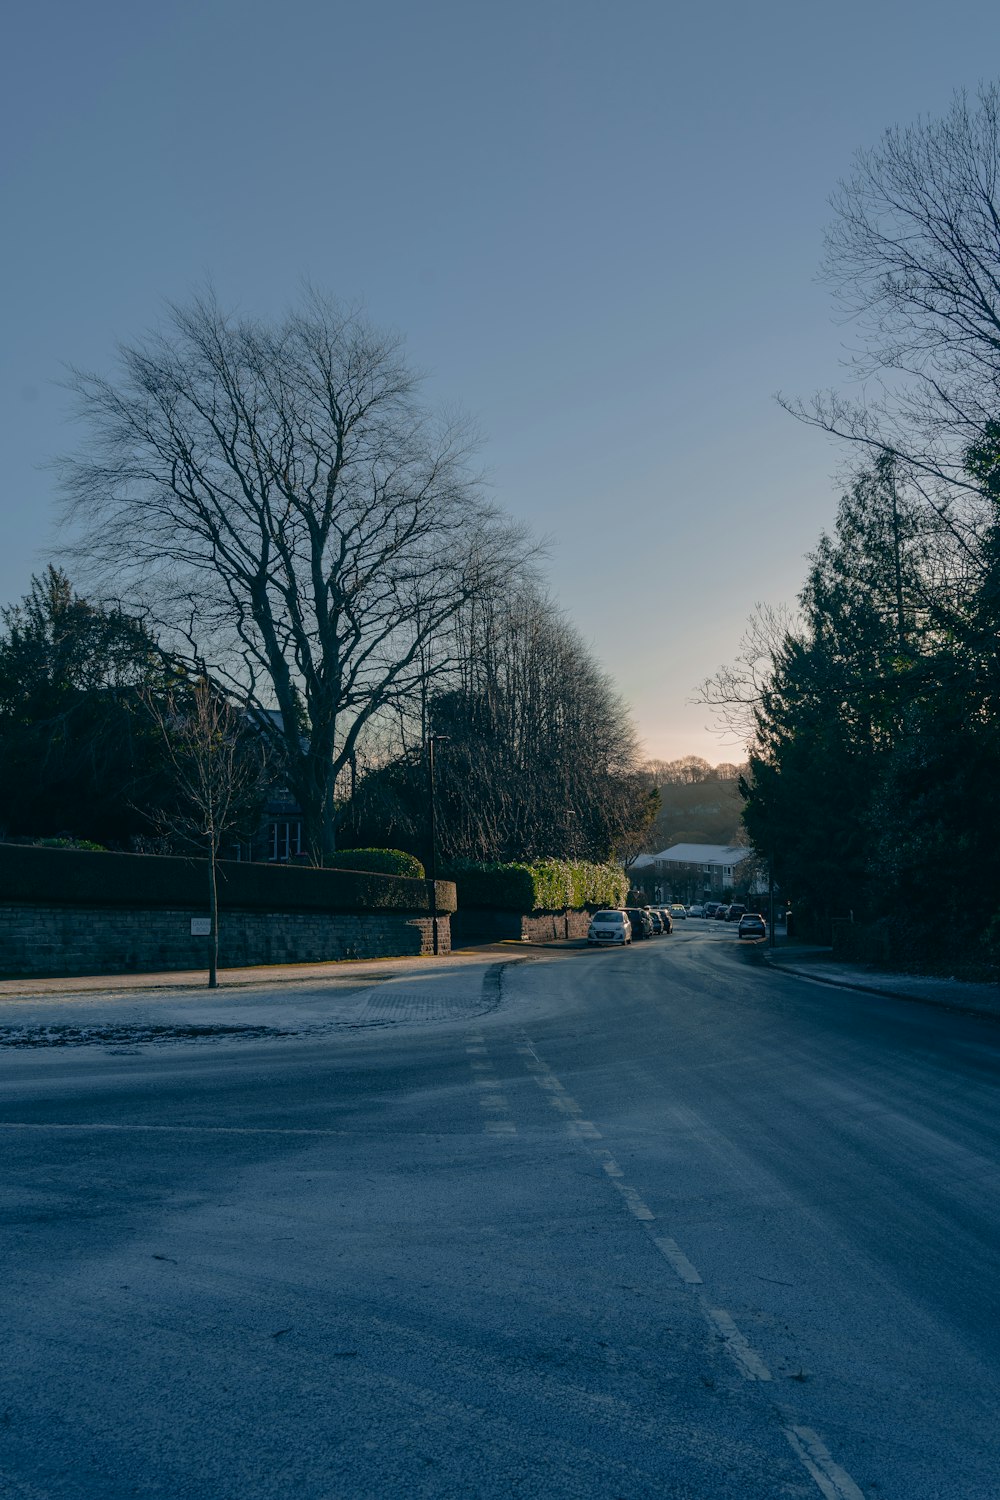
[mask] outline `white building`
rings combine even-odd
[[[704,895],[720,893],[739,882],[743,864],[754,857],[752,850],[744,846],[729,846],[683,843],[671,846],[654,855],[641,855],[629,867],[629,872],[641,877],[654,876],[665,900],[669,895],[679,899],[694,900]]]

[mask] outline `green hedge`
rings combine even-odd
[[[456,883],[459,908],[498,909],[524,913],[588,907],[619,907],[625,902],[629,881],[618,865],[598,865],[585,862],[549,859],[529,863],[487,864],[460,863],[449,866],[447,876]]]
[[[204,860],[146,855],[106,853],[0,844],[0,901],[72,905],[205,908],[207,904],[207,866]],[[219,903],[224,907],[276,911],[402,911],[425,915],[430,910],[428,881],[372,872],[219,861]],[[437,882],[437,908],[444,913],[456,909],[455,888],[449,881]]]
[[[340,850],[325,867],[395,875],[422,880],[426,878],[424,865],[414,856],[401,850],[378,848]]]

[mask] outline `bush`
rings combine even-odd
[[[459,908],[499,909],[524,913],[588,907],[620,907],[624,902],[628,887],[627,877],[619,866],[550,859],[526,863],[496,864],[452,864],[447,871],[447,877],[456,883]]]
[[[0,844],[0,901],[105,906],[207,908],[207,862],[201,859],[83,851]],[[424,914],[429,911],[429,885],[424,880],[372,872],[280,866],[245,862],[219,861],[218,868],[220,906],[269,911],[320,911],[339,912],[396,911]],[[438,881],[437,906],[443,914],[455,909],[454,887]]]
[[[400,850],[378,848],[342,849],[327,863],[326,868],[331,868],[387,874],[422,880],[426,878],[424,866],[415,856]]]
[[[36,847],[80,850],[92,852],[109,852],[104,845],[85,839],[78,839],[66,836],[37,839],[33,841]]]

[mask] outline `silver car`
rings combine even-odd
[[[589,925],[587,939],[589,945],[626,945],[631,943],[632,939],[631,923],[625,911],[608,909],[595,913]]]

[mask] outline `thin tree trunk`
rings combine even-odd
[[[211,930],[209,940],[209,965],[208,988],[218,988],[218,912],[216,860],[217,856],[214,835],[209,850],[208,870],[209,880],[209,902]]]

